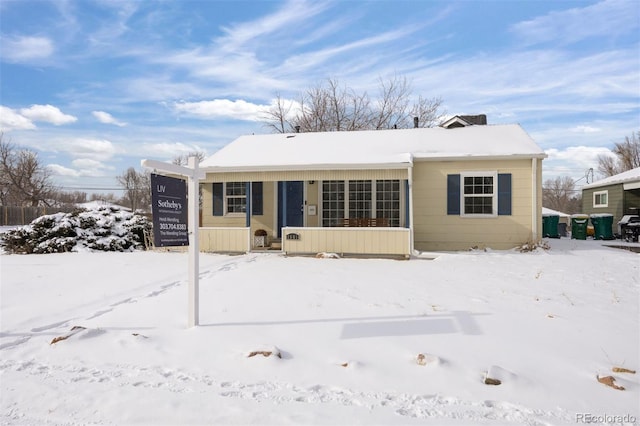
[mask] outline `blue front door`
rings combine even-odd
[[[278,182],[278,237],[281,237],[281,228],[285,226],[294,227],[303,227],[304,200],[303,193],[303,181],[289,181],[287,182]]]

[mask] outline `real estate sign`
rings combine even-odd
[[[153,223],[154,245],[159,247],[174,246],[189,246],[188,231],[188,219],[187,188],[185,180],[155,174],[151,174],[152,209]]]

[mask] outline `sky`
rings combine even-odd
[[[270,133],[261,117],[278,95],[285,100],[297,100],[302,92],[331,78],[357,91],[376,96],[380,80],[398,76],[408,79],[414,95],[442,98],[445,114],[486,114],[489,124],[519,123],[549,156],[543,163],[543,180],[569,175],[578,186],[587,183],[586,172],[593,167],[597,181],[597,155],[610,155],[612,146],[640,129],[640,3],[634,0],[586,1],[214,1],[0,0],[0,126],[4,138],[20,148],[33,149],[51,172],[54,182],[66,191],[117,192],[116,176],[131,166],[141,171],[140,160],[146,158],[167,161],[196,150],[210,155],[242,134]]]

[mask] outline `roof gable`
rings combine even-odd
[[[441,124],[440,123],[440,127],[449,129],[474,125],[487,125],[487,119],[485,114],[480,114],[478,115],[457,115],[452,117]]]

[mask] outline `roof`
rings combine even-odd
[[[200,168],[207,172],[222,171],[324,169],[377,168],[407,168],[416,160],[496,159],[545,158],[544,152],[519,125],[491,125],[447,129],[439,127],[384,130],[249,135],[239,137],[200,163]]]
[[[588,189],[618,184],[622,184],[634,182],[640,182],[640,167],[638,167],[604,179],[583,186],[582,189]]]
[[[542,208],[542,215],[545,216],[553,216],[566,217],[570,217],[570,215],[569,214],[554,210],[549,208],[543,207]]]

